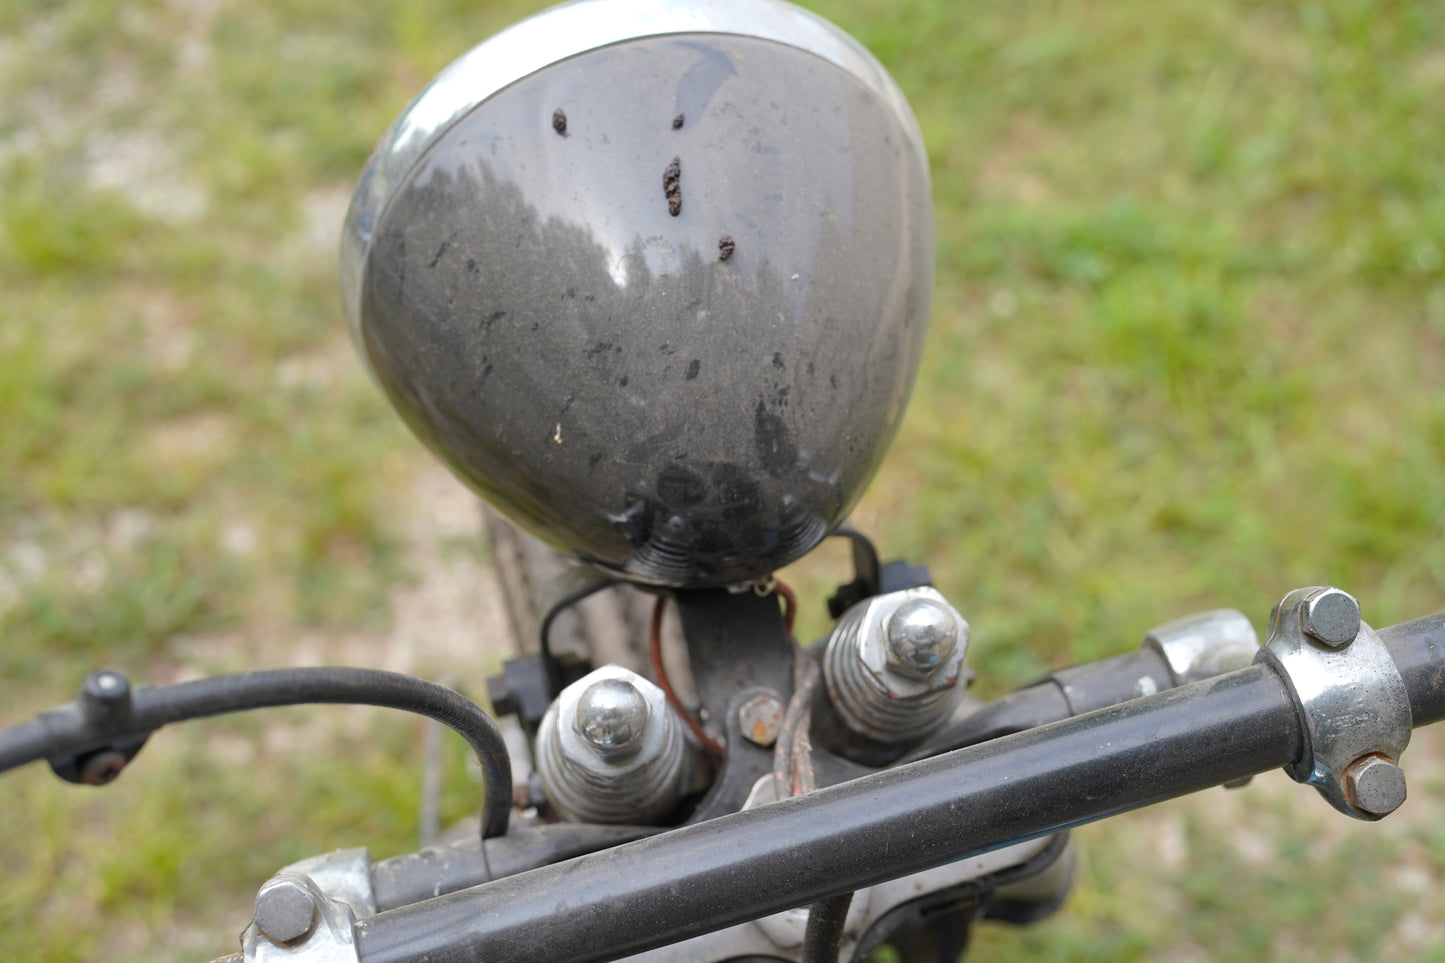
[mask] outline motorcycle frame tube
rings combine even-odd
[[[434,963],[504,959],[514,963],[554,961],[560,952],[574,962],[611,960],[1158,802],[1284,766],[1303,752],[1301,723],[1284,682],[1271,666],[1260,665],[868,776],[745,812],[736,813],[361,920],[354,935],[361,963],[396,963],[424,958]]]

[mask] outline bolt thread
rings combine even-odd
[[[595,680],[596,673],[568,687],[549,709],[541,723],[537,745],[537,766],[547,797],[563,816],[577,822],[645,824],[668,816],[686,790],[690,756],[678,722],[666,708],[660,689],[630,672],[627,678],[643,692],[652,708],[646,731],[634,753],[600,752],[574,731],[569,720],[575,717],[576,696]]]
[[[825,650],[822,667],[827,691],[840,717],[849,728],[863,735],[885,742],[904,742],[922,735],[938,725],[951,711],[962,690],[956,686],[913,694],[905,694],[892,690],[864,665],[861,654],[865,634],[870,631],[882,632],[882,619],[876,618],[877,610],[863,603],[848,611],[839,622]]]

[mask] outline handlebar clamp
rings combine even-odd
[[[1285,769],[1295,781],[1311,783],[1338,810],[1361,820],[1379,820],[1400,806],[1406,797],[1405,777],[1397,764],[1411,737],[1412,717],[1407,688],[1391,655],[1374,630],[1359,619],[1358,601],[1336,587],[1310,587],[1291,591],[1272,611],[1268,638],[1254,660],[1273,666],[1286,682],[1302,724],[1305,748],[1300,758]]]

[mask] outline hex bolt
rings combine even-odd
[[[299,879],[277,878],[266,883],[258,894],[255,906],[254,921],[261,934],[278,945],[292,944],[309,936],[316,926],[317,910],[312,893]]]
[[[885,627],[889,668],[915,678],[924,679],[937,667],[946,662],[956,649],[958,638],[958,625],[953,615],[947,608],[928,598],[915,598],[904,603],[888,616]]]
[[[1402,805],[1407,795],[1406,781],[1402,770],[1388,758],[1377,754],[1372,754],[1360,758],[1350,765],[1345,775],[1345,790],[1348,800],[1361,811],[1376,817],[1383,817],[1391,813]]]
[[[1300,608],[1301,627],[1306,635],[1330,648],[1341,648],[1353,641],[1360,631],[1360,611],[1358,602],[1353,596],[1337,588],[1330,587],[1322,589],[1308,597]]]
[[[127,765],[129,760],[124,753],[111,749],[97,751],[84,760],[80,767],[81,781],[88,785],[97,786],[105,785],[113,781]]]
[[[750,699],[739,708],[739,725],[742,736],[754,744],[765,748],[775,744],[780,733],[784,711],[783,703],[771,696],[760,694]]]
[[[578,700],[575,721],[575,730],[593,747],[603,754],[621,754],[638,747],[649,720],[649,708],[643,695],[628,681],[618,678],[602,679],[588,687]]]

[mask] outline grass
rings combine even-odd
[[[857,518],[888,553],[926,562],[974,627],[971,659],[985,695],[1007,690],[1049,668],[1130,648],[1149,626],[1200,607],[1237,606],[1257,622],[1290,587],[1331,582],[1354,591],[1377,626],[1445,608],[1445,246],[1445,12],[1438,3],[862,2],[811,4],[863,40],[894,73],[916,109],[933,165],[938,247],[931,343],[900,438]],[[386,631],[391,593],[409,577],[397,501],[427,460],[347,355],[334,279],[334,237],[353,179],[380,132],[424,82],[473,43],[535,8],[530,4],[266,2],[114,4],[13,2],[0,11],[0,684],[8,723],[68,698],[85,671],[108,662],[154,680],[196,669],[197,640],[217,642],[216,670],[285,639],[342,639]],[[269,742],[255,719],[161,734],[133,772],[102,793],[58,784],[38,769],[9,776],[0,847],[0,954],[7,959],[198,958],[228,950],[258,881],[294,857],[369,840],[383,854],[413,847],[418,729],[372,714],[337,747],[297,755]],[[1348,824],[1281,776],[1083,829],[1077,890],[1059,918],[1025,931],[981,929],[976,959],[1445,958],[1445,841],[1428,807],[1445,796],[1439,739],[1421,735],[1405,760],[1413,800],[1379,827]],[[455,817],[475,801],[460,764],[446,798]],[[821,576],[806,574],[812,631],[820,631]],[[285,717],[303,735],[324,715]]]

